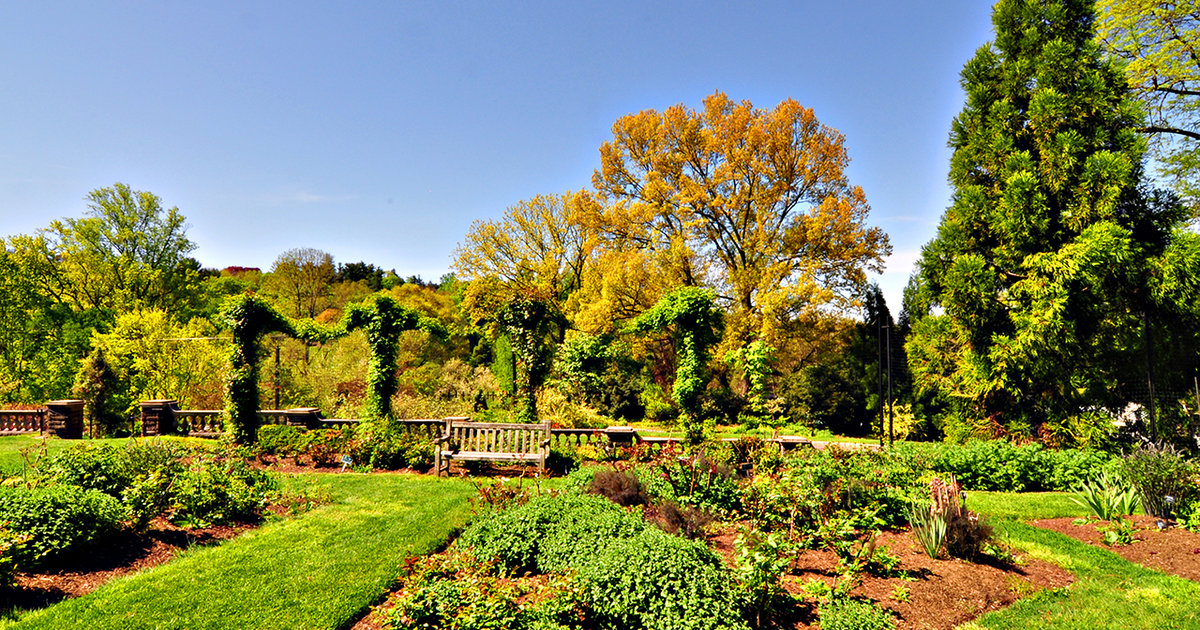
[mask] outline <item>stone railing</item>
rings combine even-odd
[[[0,410],[0,434],[42,433],[45,429],[45,419],[46,409],[21,410]]]
[[[69,439],[80,439],[83,434],[83,400],[59,400],[47,402],[42,409],[0,410],[0,434],[43,433]],[[141,401],[142,435],[147,436],[173,434],[213,437],[225,434],[222,410],[180,409],[175,399]],[[633,427],[612,426],[604,428],[550,428],[550,447],[568,448],[590,445],[606,449],[615,446],[636,444],[649,449],[659,449],[681,442],[680,438],[639,434]],[[359,419],[323,418],[319,409],[310,407],[279,410],[258,410],[264,424],[281,424],[310,430],[346,426],[360,423]],[[445,433],[448,419],[403,419],[396,422],[402,430],[437,439]],[[764,441],[776,444],[783,450],[813,445],[808,439],[794,436],[778,436]]]
[[[53,400],[45,403],[43,408],[31,410],[0,410],[0,434],[42,433],[67,439],[78,439],[82,437],[84,428],[83,417],[84,400]]]

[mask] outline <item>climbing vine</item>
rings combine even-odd
[[[217,319],[232,332],[233,342],[228,355],[229,370],[226,385],[225,406],[227,431],[236,444],[253,444],[256,440],[259,423],[258,411],[259,395],[258,389],[261,336],[271,333],[281,333],[310,341],[322,341],[330,336],[326,330],[311,322],[294,322],[278,312],[266,301],[254,295],[239,295],[227,299],[222,305]]]
[[[747,384],[748,409],[739,420],[743,425],[756,426],[761,423],[771,423],[772,415],[768,402],[768,381],[771,374],[775,348],[761,340],[756,340],[746,346],[730,352],[724,357],[727,363],[743,371]]]
[[[281,333],[309,342],[323,342],[342,337],[357,329],[364,329],[370,349],[368,381],[367,414],[371,420],[391,418],[391,399],[397,389],[396,343],[400,333],[406,330],[424,329],[441,338],[446,337],[446,331],[437,321],[423,317],[387,296],[375,296],[362,303],[348,306],[338,327],[323,327],[310,320],[291,320],[274,309],[268,302],[251,294],[231,298],[224,303],[219,314],[220,321],[233,333],[233,343],[228,356],[229,372],[226,387],[226,408],[227,430],[237,444],[253,443],[257,440],[260,340],[264,334]]]
[[[345,311],[337,333],[344,334],[357,329],[364,330],[370,350],[368,370],[367,415],[370,420],[382,420],[392,418],[391,400],[397,389],[397,341],[400,333],[409,330],[421,329],[444,339],[447,333],[438,321],[421,316],[415,311],[398,303],[389,296],[375,296],[362,303],[350,305]]]
[[[629,327],[630,332],[671,331],[678,356],[673,395],[681,413],[680,420],[689,443],[696,444],[703,440],[704,429],[700,417],[700,401],[707,382],[707,363],[710,349],[719,340],[723,325],[723,313],[716,305],[714,292],[697,287],[685,287],[666,294],[654,306],[631,321]]]
[[[547,300],[524,296],[515,296],[506,302],[495,314],[496,321],[507,336],[517,364],[514,376],[514,389],[518,399],[517,422],[537,422],[537,391],[544,383],[548,375],[552,356],[550,345],[546,340],[556,325],[563,325],[563,317]]]

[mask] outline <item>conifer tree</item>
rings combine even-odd
[[[1026,433],[1057,425],[1090,406],[1120,407],[1123,385],[1141,370],[1141,325],[1154,311],[1146,279],[1150,262],[1163,253],[1183,212],[1171,196],[1147,193],[1141,186],[1144,141],[1138,136],[1139,110],[1128,95],[1121,71],[1101,55],[1095,40],[1095,13],[1091,0],[1001,0],[994,8],[995,43],[983,46],[961,72],[968,103],[953,123],[949,144],[954,150],[949,178],[955,192],[934,239],[924,247],[916,289],[928,312],[914,314],[914,331],[907,348],[915,382],[926,390],[937,390],[956,403],[961,433]]]

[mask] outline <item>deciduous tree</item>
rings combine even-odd
[[[196,267],[186,257],[196,246],[186,236],[185,219],[176,207],[164,208],[161,199],[152,193],[132,190],[127,184],[117,183],[113,187],[94,190],[87,195],[88,211],[83,218],[68,218],[53,222],[35,239],[45,259],[43,265],[49,293],[78,310],[96,309],[118,311],[140,308],[161,308],[177,311],[195,306],[199,278]]]
[[[1157,0],[1098,0],[1097,5],[1100,12],[1099,32],[1107,51],[1124,62],[1130,87],[1145,105],[1147,118],[1140,130],[1150,134],[1152,149],[1165,175],[1170,178],[1174,189],[1196,205],[1200,189],[1196,182],[1200,174],[1200,4],[1194,0],[1175,1]]]
[[[756,336],[775,344],[780,322],[792,320],[800,311],[849,305],[865,283],[865,270],[878,270],[890,248],[885,233],[866,224],[869,209],[864,192],[846,179],[847,156],[841,133],[820,123],[811,110],[789,98],[768,111],[715,92],[696,111],[679,104],[661,112],[649,110],[623,117],[613,125],[613,139],[601,145],[602,166],[593,175],[594,186],[610,203],[588,220],[616,250],[647,252],[667,275],[669,286],[711,286],[729,300],[733,310],[732,333],[747,341]]]
[[[279,255],[273,265],[269,283],[283,302],[290,304],[295,317],[315,317],[325,310],[330,304],[332,292],[332,283],[336,276],[332,254],[313,248],[295,248],[286,251]]]
[[[473,223],[463,242],[456,249],[454,260],[455,275],[464,280],[495,278],[513,290],[530,289],[549,295],[560,301],[579,287],[589,254],[587,239],[578,222],[577,215],[583,208],[594,205],[594,201],[587,193],[568,193],[560,195],[541,195],[509,207],[500,220],[479,220]]]

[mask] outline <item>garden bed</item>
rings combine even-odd
[[[1097,528],[1109,525],[1109,521],[1093,521],[1083,524],[1075,524],[1081,519],[1063,518],[1038,520],[1032,521],[1031,525],[1058,532],[1089,544],[1107,549],[1131,562],[1177,576],[1200,582],[1200,533],[1177,528],[1158,529],[1154,518],[1146,516],[1125,517],[1132,521],[1136,528],[1132,544],[1107,546],[1103,542],[1103,533]]]
[[[68,598],[78,597],[91,592],[110,580],[169,562],[183,551],[195,546],[208,545],[233,538],[256,526],[247,524],[225,525],[194,529],[181,528],[160,517],[154,520],[145,533],[123,532],[109,540],[106,548],[63,566],[45,568],[36,572],[18,573],[13,585],[0,588],[0,610],[43,608]]]
[[[890,609],[897,614],[897,627],[901,630],[948,630],[990,611],[1009,606],[1017,600],[1044,589],[1064,587],[1073,581],[1073,575],[1058,565],[1019,556],[1017,564],[975,563],[959,559],[929,559],[910,532],[881,532],[877,539],[878,546],[901,560],[896,570],[902,577],[864,576],[863,584],[851,594],[873,600],[882,608]],[[788,592],[797,597],[806,597],[804,585],[811,580],[832,584],[837,574],[837,558],[833,552],[824,550],[808,550],[801,553],[782,583]],[[799,609],[797,617],[777,627],[799,629],[818,628],[814,598],[808,596],[808,609]],[[710,538],[710,544],[733,566],[735,533],[724,533]]]
[[[1000,609],[1041,590],[1066,587],[1075,579],[1070,572],[1049,562],[1022,557],[1013,565],[974,563],[958,559],[929,559],[909,532],[882,532],[877,540],[879,545],[901,560],[896,572],[903,577],[883,577],[867,576],[853,595],[871,599],[880,606],[896,613],[898,630],[950,630],[987,612]],[[831,585],[837,573],[837,558],[831,551],[810,550],[802,552],[782,583],[787,591],[798,598],[806,598],[804,604],[798,605],[788,619],[777,622],[770,627],[800,630],[818,629],[815,598],[806,595],[804,585],[813,579]],[[727,528],[707,538],[708,543],[731,567],[735,565],[735,531]],[[351,630],[384,630],[386,617],[396,602],[390,598],[353,625]],[[514,581],[545,579],[543,576],[510,579]]]

